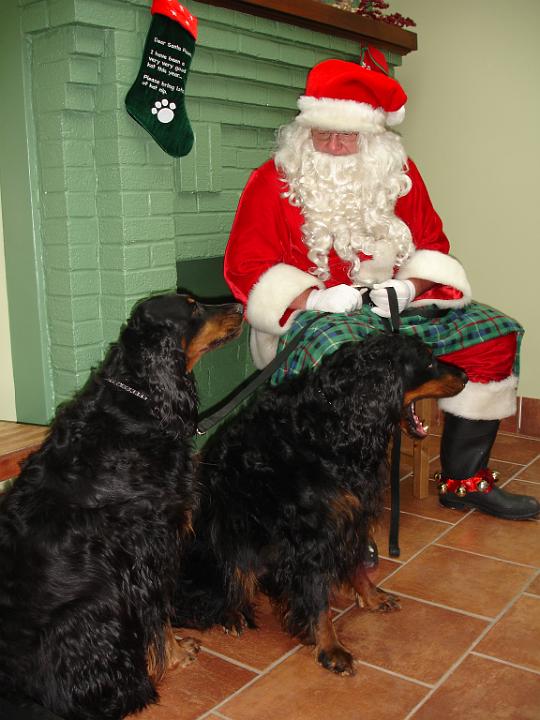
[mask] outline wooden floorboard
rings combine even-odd
[[[48,432],[48,426],[37,425],[3,421],[0,421],[0,482],[7,480],[19,474],[21,464],[29,454],[40,447]]]

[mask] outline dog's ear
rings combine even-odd
[[[385,339],[379,340],[375,338],[359,343],[350,343],[329,357],[324,375],[319,375],[326,380],[334,404],[340,415],[347,417],[351,432],[363,436],[372,432],[371,428],[380,427],[381,422],[390,423],[397,422],[400,416],[403,393],[403,383],[397,365],[392,346],[388,349]]]
[[[147,376],[152,413],[159,421],[163,427],[176,427],[178,432],[185,437],[192,436],[195,432],[198,408],[196,387],[194,378],[186,369],[186,360],[182,349],[178,347],[177,340],[171,333],[163,333],[157,346],[143,352]]]
[[[137,378],[139,387],[148,389],[151,414],[159,420],[163,427],[176,427],[177,432],[183,436],[192,435],[195,430],[197,411],[197,394],[194,378],[186,371],[186,360],[183,350],[180,346],[182,331],[172,320],[157,316],[149,311],[147,303],[143,303],[136,308],[121,334],[122,360],[129,373]]]

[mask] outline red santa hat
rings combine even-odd
[[[316,65],[308,74],[305,93],[298,100],[299,113],[295,122],[307,127],[325,130],[349,132],[376,133],[383,132],[387,126],[398,125],[404,118],[407,97],[400,84],[388,74],[388,65],[382,52],[372,47],[362,49],[361,62],[357,63],[334,59],[324,61]]]

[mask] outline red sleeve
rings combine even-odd
[[[396,204],[396,215],[402,219],[411,230],[413,241],[416,249],[422,249],[435,250],[447,254],[449,250],[449,242],[443,230],[442,222],[432,205],[426,186],[414,162],[409,159],[409,167],[408,174],[412,182],[411,191],[403,197],[399,198]]]
[[[245,304],[252,287],[267,270],[284,260],[284,252],[283,243],[288,241],[289,232],[283,216],[281,193],[284,189],[272,159],[252,173],[241,196],[231,231],[224,258],[224,276],[235,297]]]

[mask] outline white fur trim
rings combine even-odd
[[[418,307],[433,304],[443,308],[448,307],[463,307],[470,303],[472,298],[471,288],[464,269],[460,262],[451,256],[438,251],[428,250],[416,250],[407,262],[402,265],[395,278],[399,279],[420,278],[453,287],[462,292],[462,297],[456,300],[428,299],[412,301],[410,307]]]
[[[280,263],[268,269],[261,275],[258,281],[252,288],[248,298],[246,310],[246,317],[250,325],[257,330],[277,336],[284,334],[289,328],[294,318],[295,313],[292,313],[285,324],[280,325],[280,320],[293,300],[310,287],[324,288],[324,283],[310,274],[285,263]]]
[[[512,416],[516,411],[516,400],[518,380],[516,376],[512,375],[503,380],[486,383],[468,382],[463,390],[457,395],[453,397],[440,399],[438,403],[441,409],[457,416],[472,420],[494,420]]]
[[[405,106],[403,106],[396,111],[386,113],[386,124],[391,127],[395,126],[402,123],[405,117]]]
[[[363,283],[372,284],[376,282],[383,282],[393,277],[393,271],[396,260],[396,253],[395,249],[387,245],[383,245],[380,247],[376,246],[376,252],[371,259],[361,260],[360,269],[356,281],[357,285]]]
[[[339,132],[381,133],[385,131],[388,114],[381,108],[375,108],[367,103],[362,103],[351,100],[339,100],[328,98],[316,98],[309,96],[301,96],[298,100],[298,106],[300,113],[296,118],[296,122],[302,126],[318,129]],[[399,111],[390,114],[394,120],[398,117]]]
[[[271,362],[277,353],[279,337],[275,335],[272,335],[250,328],[250,350],[253,362],[257,369],[262,369]]]

